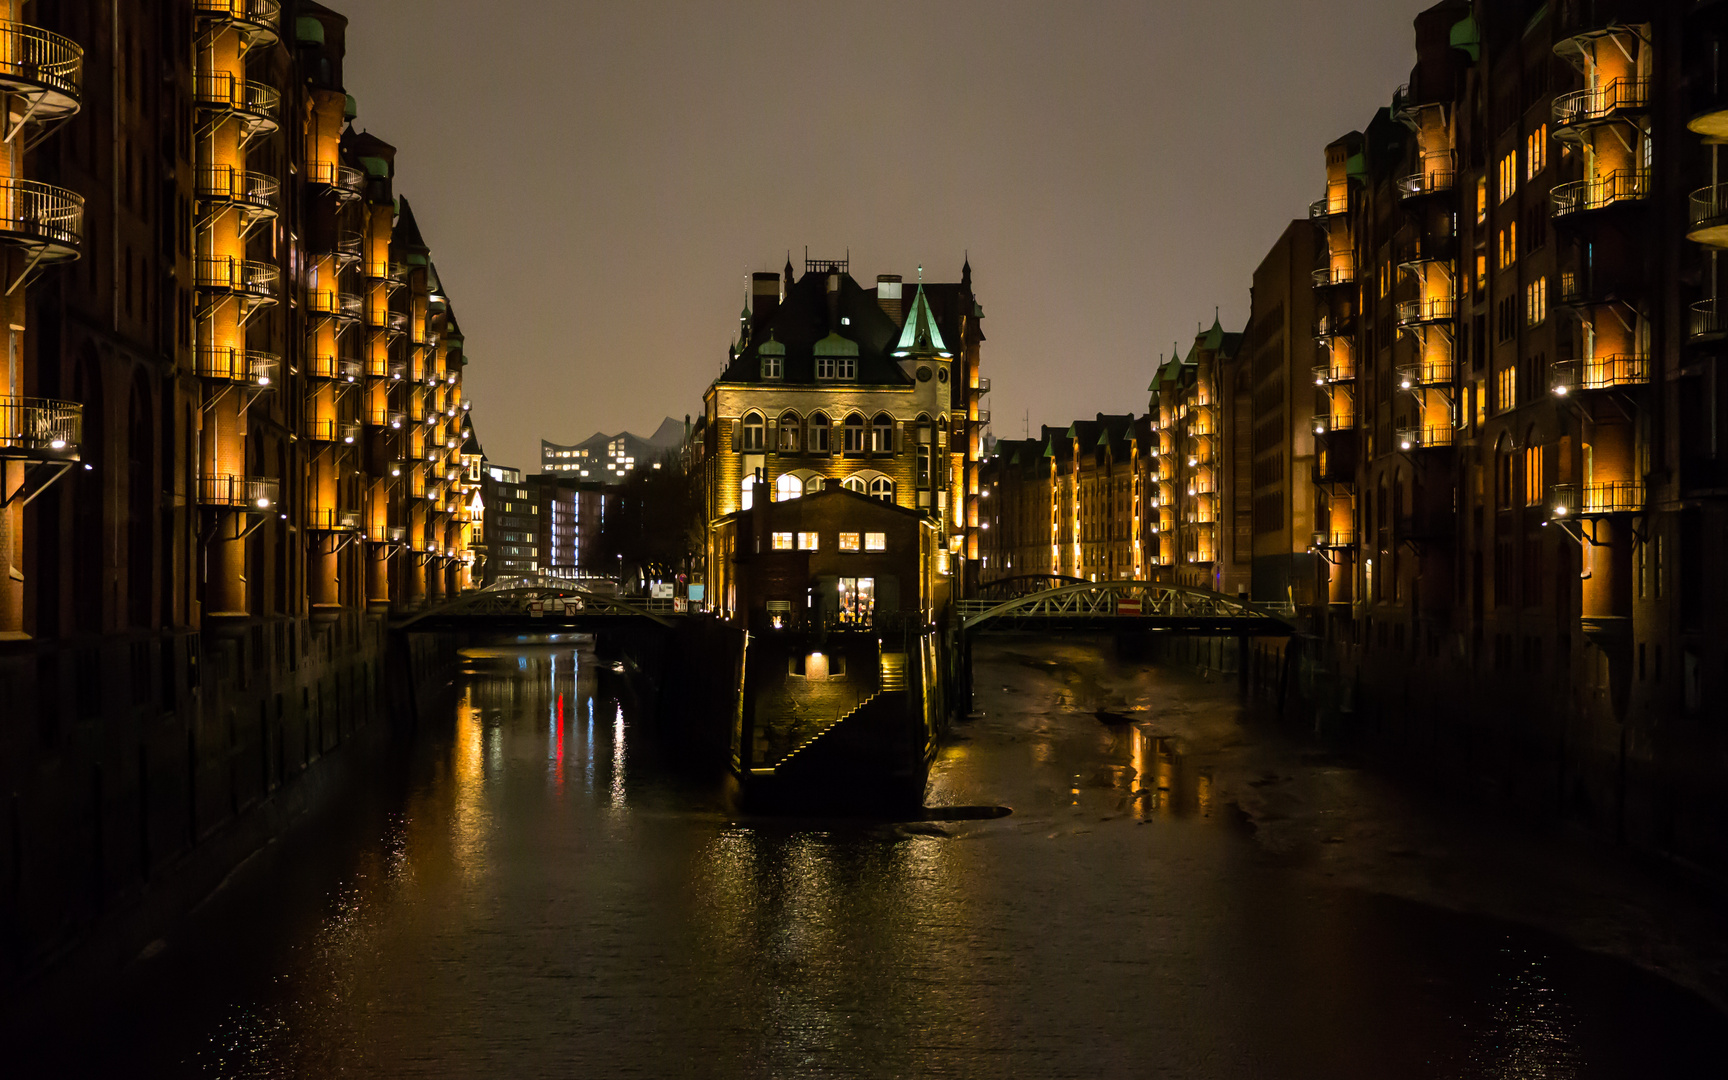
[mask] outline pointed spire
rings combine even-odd
[[[922,286],[922,266],[919,270],[920,281],[911,307],[906,318],[901,336],[893,351],[894,356],[903,357],[915,354],[934,354],[943,358],[951,357],[932,312]]]
[[[971,270],[968,251],[965,256],[962,269],[961,280],[962,288],[969,293],[971,289]]]

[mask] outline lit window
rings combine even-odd
[[[753,412],[744,417],[742,427],[742,451],[747,452],[761,452],[765,447],[765,425],[761,414]]]
[[[1546,320],[1546,278],[1543,277],[1529,283],[1526,288],[1526,303],[1527,325],[1532,327],[1540,325]]]
[[[1517,260],[1517,247],[1516,222],[1511,222],[1499,231],[1499,256],[1498,265],[1502,270],[1509,267]]]
[[[847,490],[863,494],[867,493],[867,486],[864,480],[856,476],[846,477],[842,482],[842,486]]]
[[[872,453],[892,453],[894,446],[894,423],[891,417],[884,413],[876,416],[871,425],[870,438],[870,448]]]
[[[793,533],[789,532],[774,532],[772,535],[772,549],[777,551],[782,550],[793,550]]]
[[[803,493],[803,484],[795,475],[785,474],[776,479],[776,501],[785,501],[799,498]]]
[[[1547,130],[1545,123],[1529,135],[1526,146],[1526,179],[1532,179],[1542,172],[1546,161]]]
[[[895,493],[895,486],[892,480],[883,477],[879,477],[871,481],[869,488],[869,493],[872,497],[887,501],[892,501]]]
[[[1478,224],[1486,223],[1487,218],[1488,204],[1487,177],[1478,177],[1477,186],[1477,220]]]
[[[870,532],[865,534],[865,548],[869,551],[886,551],[886,534],[882,532]]]
[[[825,481],[823,477],[819,476],[811,476],[805,481],[804,488],[804,494],[809,495],[815,494],[821,491],[825,486]]]
[[[842,552],[856,552],[860,550],[860,534],[855,532],[840,532],[838,536],[838,550]]]
[[[811,452],[820,453],[829,453],[830,420],[825,413],[818,412],[811,415],[808,421],[809,431],[806,445]]]
[[[760,358],[761,362],[761,376],[765,379],[780,379],[782,375],[782,366],[783,356],[772,354],[762,354]]]
[[[1515,193],[1518,179],[1517,170],[1517,155],[1515,151],[1502,158],[1499,165],[1499,183],[1498,196],[1499,202],[1503,203]]]
[[[740,508],[744,510],[750,510],[753,506],[753,495],[755,484],[755,477],[751,475],[743,478],[741,485]]]
[[[1511,365],[1497,372],[1496,379],[1496,403],[1497,411],[1506,411],[1516,406],[1516,368]]]
[[[787,412],[780,417],[778,427],[778,450],[783,453],[797,453],[800,447],[801,422],[795,413]]]
[[[797,549],[805,551],[815,551],[819,550],[818,532],[798,532],[797,537]]]
[[[1530,446],[1524,451],[1525,506],[1538,506],[1544,503],[1546,494],[1544,482],[1542,448],[1538,446]]]

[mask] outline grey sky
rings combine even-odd
[[[481,437],[492,460],[535,470],[541,436],[571,443],[598,430],[650,432],[662,416],[698,412],[702,390],[722,366],[751,270],[779,269],[786,257],[851,255],[854,275],[867,286],[881,271],[953,280],[968,249],[986,319],[985,365],[997,435],[1018,438],[1027,409],[1035,426],[1101,411],[1142,411],[1156,357],[1218,307],[1232,328],[1246,319],[1250,272],[1284,226],[1321,193],[1323,144],[1367,122],[1413,65],[1411,20],[1426,0],[1093,0],[1086,2],[765,3],[524,0],[327,0],[351,18],[346,85],[359,101],[359,125],[398,146],[398,191],[411,200],[469,340],[467,385]]]

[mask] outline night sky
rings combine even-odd
[[[1430,0],[1087,0],[1080,2],[771,3],[518,0],[326,0],[350,18],[346,83],[359,102],[358,125],[398,146],[398,193],[411,200],[469,342],[466,388],[490,460],[537,471],[539,438],[573,443],[599,430],[650,433],[663,415],[695,414],[736,330],[751,270],[779,270],[786,258],[851,256],[853,275],[868,288],[880,272],[954,281],[969,250],[988,339],[982,359],[998,436],[1020,437],[1028,409],[1032,428],[1102,411],[1142,411],[1157,358],[1220,309],[1231,329],[1246,321],[1250,273],[1286,223],[1322,193],[1324,143],[1367,122],[1414,65],[1412,19]]]

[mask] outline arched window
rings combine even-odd
[[[853,413],[845,419],[843,428],[844,432],[844,442],[843,449],[845,453],[864,453],[866,429],[865,421],[861,414]]]
[[[778,428],[778,450],[783,453],[795,453],[799,451],[801,440],[801,422],[796,413],[788,411],[780,417]]]
[[[765,448],[765,426],[763,418],[760,413],[752,412],[745,415],[742,424],[742,438],[741,451],[746,452],[762,452]]]
[[[894,448],[894,422],[888,414],[880,413],[874,419],[871,426],[871,444],[870,448],[872,453],[892,453]]]
[[[1514,455],[1508,438],[1503,433],[1496,445],[1495,454],[1495,507],[1499,510],[1511,509],[1514,487]]]
[[[825,486],[825,481],[823,477],[819,476],[809,476],[804,483],[804,494],[809,495],[815,494],[821,491]]]
[[[1525,436],[1524,467],[1525,505],[1531,507],[1542,506],[1546,500],[1546,480],[1543,456],[1543,448],[1538,444],[1536,427],[1532,424],[1527,430]]]
[[[870,482],[869,493],[872,497],[891,502],[894,498],[894,482],[886,477],[878,477]]]
[[[741,482],[740,509],[745,510],[752,509],[754,496],[755,478],[753,474],[744,477]]]
[[[830,430],[831,422],[828,416],[822,412],[816,412],[809,417],[808,422],[809,431],[806,445],[811,452],[820,453],[828,453],[830,449]]]
[[[785,501],[800,498],[805,488],[797,476],[789,474],[783,474],[776,480],[776,501]]]
[[[849,476],[842,481],[842,486],[847,490],[863,494],[867,494],[867,486],[864,480],[856,476]]]

